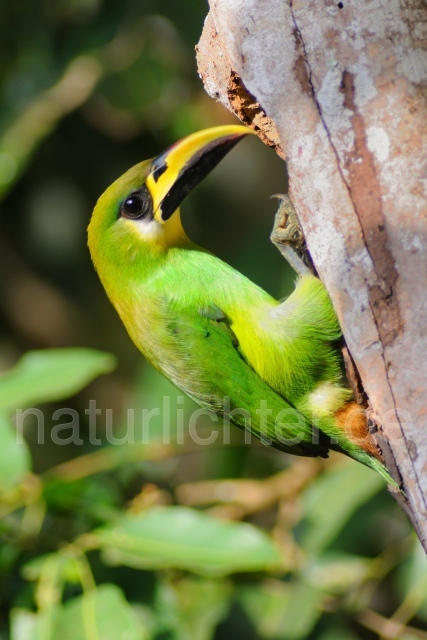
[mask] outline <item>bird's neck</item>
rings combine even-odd
[[[193,248],[195,246],[186,234],[183,228],[181,220],[180,210],[178,208],[172,216],[162,228],[163,233],[162,236],[162,248],[165,252],[171,248],[179,247],[184,248]]]

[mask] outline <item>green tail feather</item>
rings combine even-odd
[[[369,462],[361,461],[364,464],[380,474],[389,484],[396,488],[400,490],[398,483],[393,479],[387,470],[382,463],[375,459],[369,456]]]
[[[370,468],[380,474],[387,482],[387,483],[400,490],[401,490],[398,484],[391,476],[383,464],[378,460],[363,450],[352,447],[351,452],[347,452],[340,449],[340,451],[344,453],[350,457]]]

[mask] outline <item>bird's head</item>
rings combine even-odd
[[[124,268],[135,260],[136,255],[160,255],[171,247],[185,245],[188,241],[180,223],[179,206],[189,192],[203,180],[243,136],[254,132],[240,124],[210,128],[193,134],[175,143],[155,158],[140,163],[130,169],[110,186],[99,199],[94,210],[88,230],[89,246],[95,266],[100,272],[104,262]]]

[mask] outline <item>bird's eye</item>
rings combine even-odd
[[[141,199],[137,196],[130,196],[123,204],[123,213],[128,217],[134,218],[139,217],[142,209],[142,203]]]
[[[145,217],[152,212],[153,208],[151,196],[145,184],[139,191],[132,194],[122,202],[120,210],[121,215],[126,218],[135,220],[144,218]]]

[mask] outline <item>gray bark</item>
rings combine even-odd
[[[287,161],[290,190],[316,268],[330,294],[370,404],[370,420],[388,469],[404,486],[406,497],[395,495],[410,518],[425,549],[427,545],[427,204],[427,5],[421,0],[344,0],[340,2],[325,0],[212,0],[198,50],[199,71],[209,94],[222,102]]]

